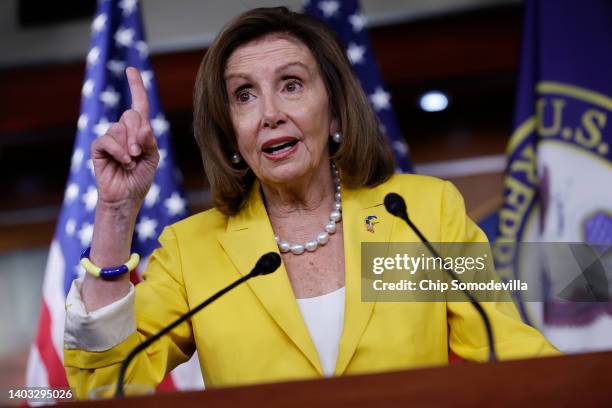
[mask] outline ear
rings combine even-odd
[[[333,135],[336,132],[341,130],[339,126],[338,121],[336,118],[333,118],[330,123],[329,134],[329,135]]]

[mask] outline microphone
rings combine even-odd
[[[194,308],[177,319],[161,330],[156,334],[150,337],[133,349],[122,363],[120,368],[114,397],[124,397],[124,392],[123,387],[126,370],[130,362],[142,351],[154,342],[210,304],[228,292],[250,279],[257,276],[270,274],[276,270],[281,264],[281,259],[279,254],[273,252],[269,252],[261,256],[250,273],[240,278],[208,298]]]
[[[403,198],[399,195],[395,193],[388,193],[384,199],[384,204],[387,211],[393,215],[404,220],[408,225],[417,235],[431,253],[437,258],[443,259],[433,247],[427,239],[410,219],[407,213],[406,204]],[[461,289],[476,310],[480,315],[483,321],[486,331],[489,348],[489,361],[492,362],[497,360],[493,335],[491,324],[487,314],[480,304],[476,301],[472,294],[466,289]],[[461,280],[452,268],[448,268],[443,261],[442,264],[443,268],[451,278],[460,282]]]

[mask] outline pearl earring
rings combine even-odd
[[[241,162],[242,160],[241,156],[237,152],[233,153],[231,157],[231,161],[233,164],[237,164]]]
[[[340,131],[336,131],[332,136],[332,138],[334,142],[339,144],[342,141],[343,137],[342,133]]]

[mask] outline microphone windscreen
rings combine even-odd
[[[384,199],[384,204],[387,211],[392,214],[399,217],[403,218],[407,217],[406,205],[404,199],[399,195],[395,193],[388,193]]]
[[[280,266],[281,262],[281,258],[279,254],[274,252],[270,252],[263,255],[257,262],[255,269],[259,271],[259,275],[264,275],[269,274],[273,272]]]

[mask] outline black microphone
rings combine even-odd
[[[273,252],[269,252],[260,257],[256,264],[249,274],[245,275],[208,298],[191,310],[174,321],[154,335],[150,337],[133,349],[122,363],[119,372],[115,394],[115,397],[124,397],[124,392],[123,388],[125,373],[129,364],[134,358],[139,353],[145,349],[154,342],[210,304],[231,290],[250,279],[257,276],[270,274],[276,270],[281,264],[281,259],[279,254]]]
[[[401,196],[395,193],[388,193],[384,199],[384,204],[387,211],[393,215],[404,220],[415,233],[433,255],[437,258],[443,259],[437,251],[433,247],[427,239],[410,219],[408,216],[405,201]],[[486,331],[489,348],[489,361],[492,362],[497,360],[493,335],[491,324],[487,314],[480,304],[476,301],[472,294],[466,289],[461,289],[467,298],[480,315],[483,321]],[[447,268],[444,261],[442,264],[443,268],[452,279],[462,282],[452,268]]]

